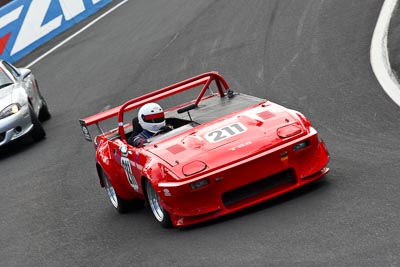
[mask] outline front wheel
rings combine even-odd
[[[49,111],[47,103],[43,97],[41,95],[42,106],[39,112],[39,116],[38,117],[41,122],[43,122],[49,120],[51,117],[51,115]]]
[[[31,119],[33,126],[32,130],[31,130],[30,134],[35,141],[38,141],[42,139],[46,136],[46,133],[42,125],[34,111],[31,105],[29,105]]]
[[[160,198],[159,196],[151,184],[150,181],[146,180],[145,182],[146,194],[148,202],[153,214],[156,219],[162,226],[167,228],[172,226],[172,224],[169,213],[163,208],[160,202]]]
[[[137,209],[143,206],[143,200],[139,199],[135,200],[126,200],[120,197],[116,192],[109,179],[103,170],[101,168],[100,173],[101,178],[104,183],[106,191],[110,201],[116,210],[120,213],[126,213],[134,209]]]

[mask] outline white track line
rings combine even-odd
[[[387,48],[387,38],[390,21],[392,15],[397,3],[397,0],[385,0],[380,13],[374,32],[371,44],[370,55],[370,59],[372,68],[379,82],[385,91],[398,106],[400,106],[400,87],[399,83],[390,66]]]
[[[29,68],[50,54],[63,45],[68,42],[75,37],[84,31],[115,10],[127,2],[129,1],[127,0],[125,0],[123,1],[112,8],[103,14],[92,21],[84,27],[63,41],[51,49],[47,52],[36,59],[26,66],[26,68]]]

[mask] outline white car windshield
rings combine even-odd
[[[1,68],[0,69],[0,89],[9,85],[13,83],[13,82]]]

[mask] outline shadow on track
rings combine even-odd
[[[24,136],[16,140],[1,147],[0,148],[0,161],[28,150],[37,143],[41,142],[45,140],[45,138],[37,142],[35,142],[31,136],[27,135]]]

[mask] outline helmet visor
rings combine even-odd
[[[151,123],[160,123],[164,121],[165,120],[163,111],[162,113],[150,114],[146,115],[142,114],[142,118],[144,122]]]

